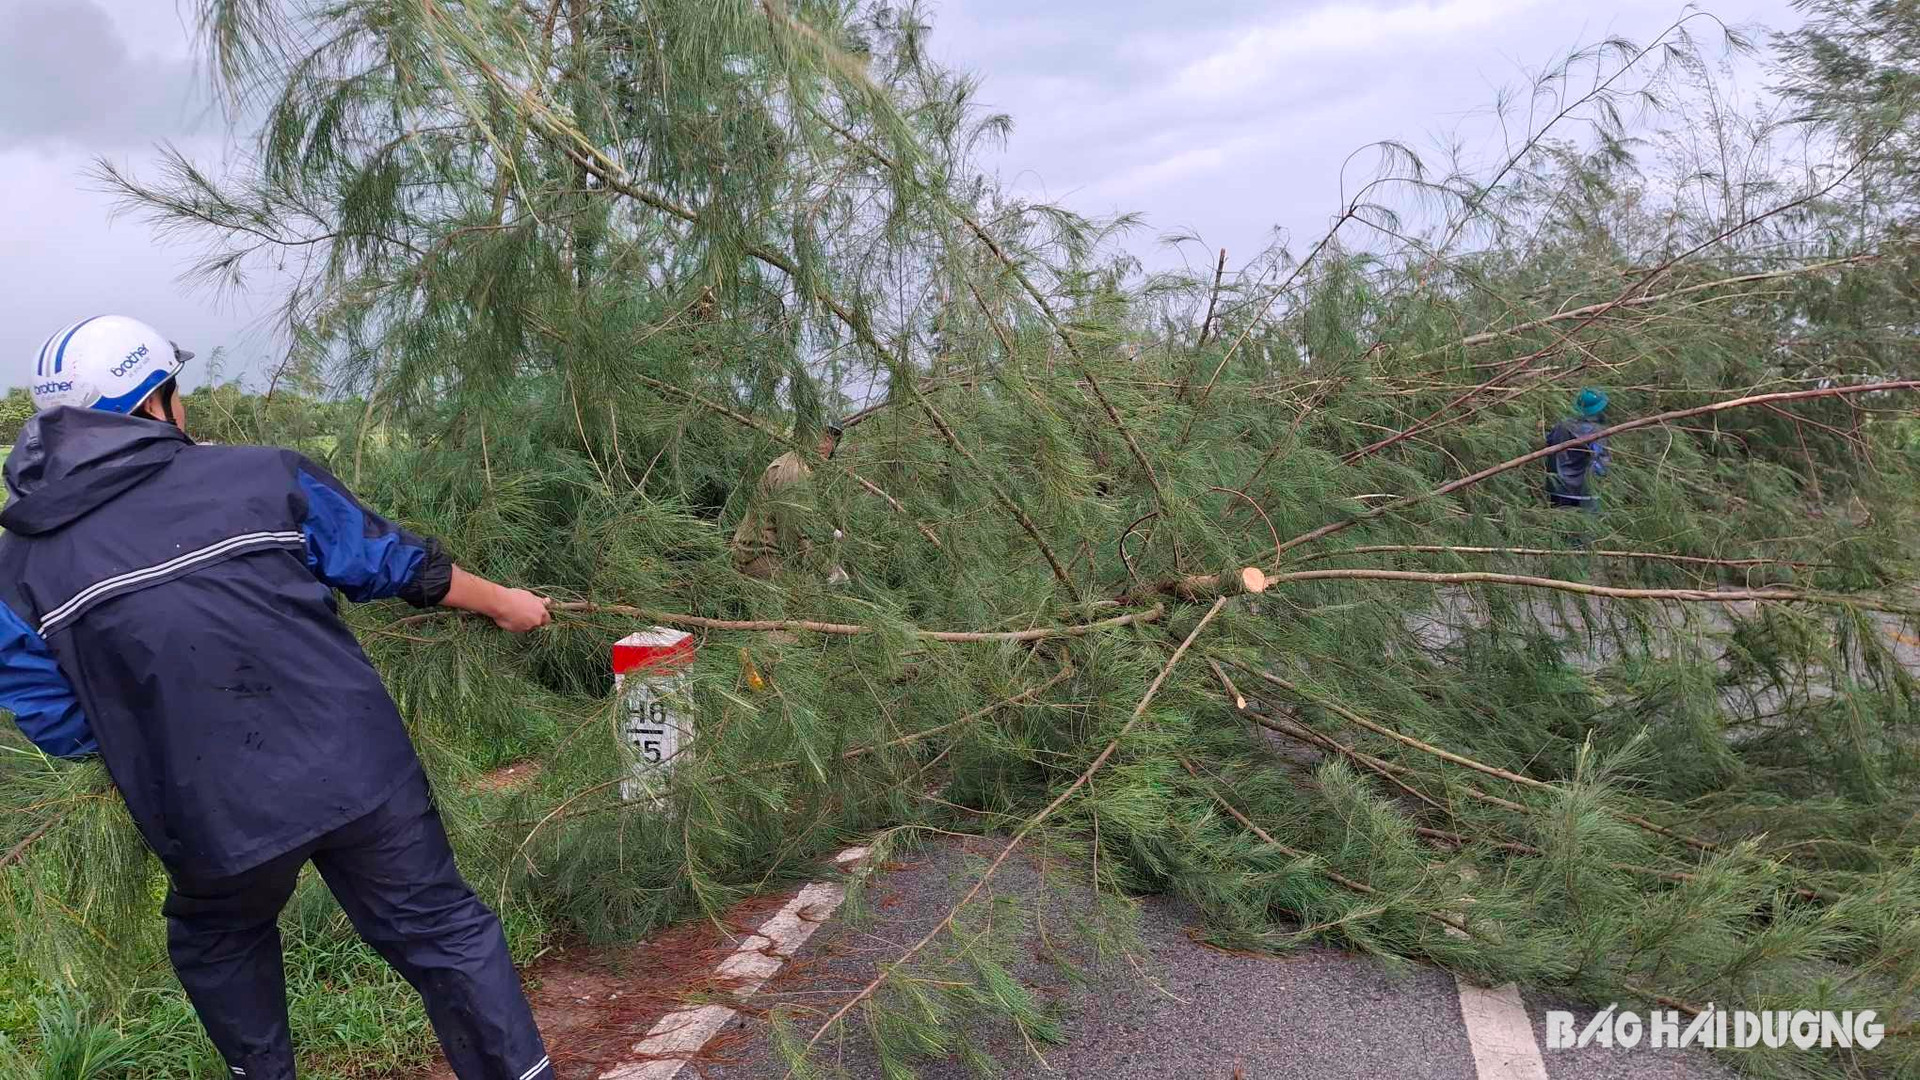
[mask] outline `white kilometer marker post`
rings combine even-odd
[[[656,808],[664,806],[665,784],[685,746],[690,750],[693,739],[693,721],[687,668],[695,658],[695,646],[690,633],[658,626],[632,634],[613,644],[612,665],[616,693],[621,693],[625,715],[622,727],[622,751],[631,775],[620,783],[622,800],[649,799]]]

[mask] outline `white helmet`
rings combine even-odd
[[[164,335],[146,323],[124,316],[102,314],[62,328],[46,340],[38,354],[31,396],[37,411],[65,405],[128,414],[138,408],[154,390],[176,374],[194,354],[177,349]]]

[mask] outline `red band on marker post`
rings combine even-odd
[[[694,659],[695,647],[692,634],[682,631],[657,627],[648,631],[635,633],[619,640],[612,647],[612,673],[617,677],[636,671],[683,666]]]

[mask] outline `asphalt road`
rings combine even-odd
[[[1235,954],[1197,944],[1189,935],[1198,915],[1175,901],[1152,897],[1140,904],[1138,967],[1114,959],[1094,981],[1075,986],[1051,963],[1031,959],[1015,965],[1016,974],[1058,1017],[1066,1038],[1053,1046],[1030,1046],[1011,1029],[968,1030],[967,1038],[997,1058],[1009,1077],[1185,1078],[1284,1077],[1293,1080],[1541,1080],[1734,1080],[1736,1074],[1701,1051],[1545,1050],[1544,1010],[1570,1006],[1523,996],[1519,1039],[1531,1035],[1538,1059],[1500,1053],[1478,1061],[1462,1008],[1463,991],[1452,975],[1418,965],[1392,971],[1369,959],[1317,946],[1279,958]],[[863,918],[829,917],[679,1076],[728,1080],[776,1080],[787,1073],[770,1040],[766,1015],[773,1009],[793,1010],[798,1030],[808,1031],[939,919],[977,874],[981,862],[954,841],[947,841],[874,871]],[[1087,912],[1043,883],[1035,864],[1018,855],[994,879],[995,903],[1042,906],[1058,928]],[[822,1056],[823,1062],[858,1080],[885,1076],[860,1030]],[[955,1057],[915,1066],[927,1080],[973,1076]],[[1027,958],[1042,952],[1036,935],[1017,954]]]

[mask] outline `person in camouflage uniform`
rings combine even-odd
[[[788,451],[769,464],[757,483],[754,502],[736,529],[731,543],[734,565],[740,573],[762,580],[772,579],[791,559],[809,554],[813,543],[799,528],[792,502],[803,494],[802,489],[811,476],[811,470],[798,451]],[[823,459],[832,458],[844,429],[838,423],[827,424],[816,450]],[[836,585],[847,580],[845,571],[836,564],[828,579]]]

